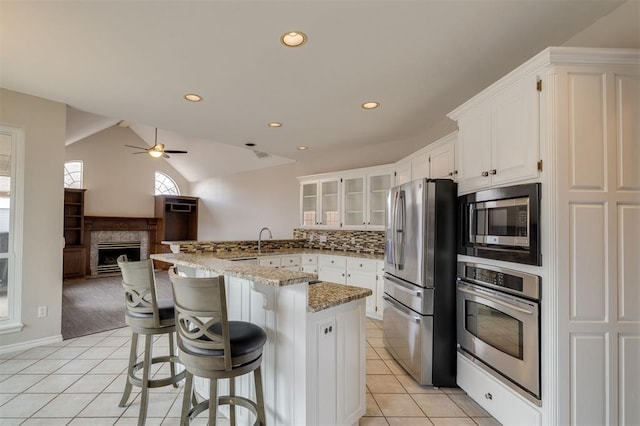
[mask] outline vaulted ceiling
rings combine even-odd
[[[189,154],[168,159],[190,182],[239,170],[270,166],[332,152],[339,156],[340,148],[368,146],[414,137],[444,119],[445,114],[512,69],[549,45],[558,45],[622,4],[619,0],[560,0],[272,1],[63,1],[1,1],[0,6],[0,87],[69,104],[67,143],[73,142],[123,120],[147,143],[153,145],[153,127],[160,127],[159,136],[168,149],[188,149]],[[308,40],[302,47],[286,48],[280,42],[281,34],[294,30],[306,32]],[[255,143],[255,149],[272,155],[260,160],[244,144]],[[192,103],[182,98],[187,92],[202,95],[202,102]],[[381,102],[377,109],[365,110],[360,105],[368,100]],[[269,128],[268,122],[281,122],[283,127]],[[297,146],[308,146],[307,151],[298,151]]]

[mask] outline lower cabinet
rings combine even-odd
[[[383,308],[382,297],[383,291],[382,270],[384,263],[377,260],[343,256],[329,255],[318,255],[318,280],[367,288],[371,289],[373,294],[366,298],[366,312],[367,316],[378,319],[382,319]]]
[[[503,425],[539,426],[542,422],[541,412],[530,403],[517,394],[462,354],[457,353],[457,384],[461,388],[484,409]]]
[[[359,418],[365,414],[366,408],[365,394],[366,390],[366,353],[365,342],[366,336],[365,301],[361,299],[309,315],[307,322],[307,408],[307,425],[348,425],[357,424]]]
[[[279,256],[268,256],[259,258],[259,266],[265,266],[279,268],[295,271],[301,271],[301,255],[281,255]]]

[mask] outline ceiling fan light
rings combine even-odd
[[[149,155],[155,158],[157,158],[162,157],[163,153],[162,151],[156,150],[154,149],[149,151]]]

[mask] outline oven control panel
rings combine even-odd
[[[530,298],[536,300],[540,300],[540,277],[519,271],[511,270],[490,265],[466,262],[458,262],[458,278],[463,281],[466,281],[492,288],[497,289],[520,296]]]

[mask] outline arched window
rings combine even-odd
[[[180,195],[180,191],[177,185],[173,179],[167,175],[161,172],[155,172],[155,195]]]
[[[64,168],[64,188],[74,188],[81,189],[83,186],[83,165],[82,161],[70,161],[65,163]]]

